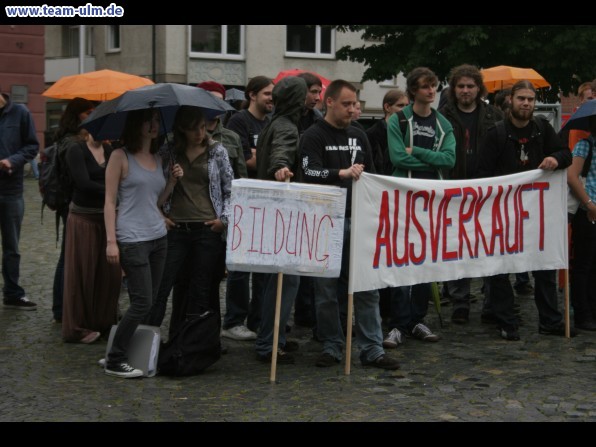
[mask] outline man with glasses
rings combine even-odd
[[[498,109],[485,103],[482,99],[487,93],[482,76],[477,67],[465,64],[453,68],[450,75],[449,86],[448,102],[440,111],[452,125],[456,143],[456,163],[450,174],[450,179],[469,179],[476,178],[476,159],[479,145],[487,131],[495,122],[503,119],[503,113]],[[469,322],[470,298],[470,277],[446,282],[446,288],[453,305],[452,323],[465,324]]]

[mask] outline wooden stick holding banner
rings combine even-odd
[[[355,222],[351,220],[350,235],[349,270],[348,285],[348,303],[346,340],[345,371],[345,375],[350,375],[351,369],[352,328],[353,308],[353,297],[354,281],[353,281],[355,272],[354,267],[355,262],[354,243],[354,239],[356,232]],[[356,181],[352,179],[352,197],[351,206],[352,214],[355,215],[357,211],[356,205],[357,203],[357,194],[358,188],[353,187]]]
[[[283,282],[283,273],[278,272],[277,281],[277,286],[275,307],[274,326],[271,363],[270,382],[272,383],[276,383],[276,372],[279,336],[280,319],[281,305]],[[290,180],[290,177],[286,177],[285,182],[289,184]]]
[[[570,314],[569,279],[569,269],[565,269],[564,272],[565,279],[564,282],[564,312],[565,334],[565,338],[570,338]]]
[[[274,329],[272,351],[271,363],[270,382],[275,384],[276,380],[276,370],[278,349],[277,348],[279,340],[280,315],[281,307],[282,292],[283,280],[283,273],[278,273],[277,282],[277,288],[275,308]]]

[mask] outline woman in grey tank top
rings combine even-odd
[[[106,193],[104,214],[107,237],[107,258],[109,263],[120,263],[127,276],[130,305],[119,324],[106,360],[105,372],[109,375],[126,378],[141,377],[143,372],[128,365],[128,345],[138,326],[146,317],[156,296],[163,272],[167,253],[166,224],[159,208],[172,191],[178,179],[184,174],[179,164],[172,167],[167,184],[162,168],[161,158],[156,154],[159,125],[158,111],[151,109],[128,112],[122,136],[125,148],[113,151],[106,170]]]

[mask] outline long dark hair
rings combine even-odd
[[[58,128],[55,135],[55,141],[58,141],[66,136],[78,134],[81,122],[79,119],[79,115],[84,112],[95,108],[95,104],[91,101],[83,98],[77,97],[70,101],[61,117]]]
[[[128,112],[124,128],[121,137],[121,138],[129,153],[135,153],[140,151],[142,147],[142,143],[141,128],[144,123],[153,119],[154,114],[159,113],[156,109],[147,108],[147,109],[136,110]],[[151,146],[150,151],[152,154],[158,151],[157,137],[151,140]]]
[[[272,79],[265,76],[256,76],[249,81],[246,87],[245,92],[245,100],[242,105],[242,109],[247,109],[250,105],[251,100],[250,93],[256,94],[263,89],[273,83]]]
[[[190,130],[197,127],[202,123],[205,123],[205,118],[204,114],[200,108],[191,106],[181,106],[178,110],[175,117],[173,129],[174,135],[174,148],[176,153],[180,154],[184,152],[188,143],[185,133],[186,130]],[[204,145],[208,145],[209,137],[205,131],[205,138],[203,142]]]

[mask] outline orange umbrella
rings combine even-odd
[[[71,99],[79,97],[94,101],[103,101],[115,98],[119,96],[126,91],[142,86],[154,84],[151,80],[138,76],[111,70],[106,69],[97,71],[62,77],[41,95],[51,98],[62,99]]]
[[[274,85],[275,84],[282,79],[289,76],[296,76],[299,74],[307,72],[312,74],[316,76],[321,80],[322,86],[322,91],[321,96],[323,96],[326,89],[331,82],[330,80],[324,77],[313,71],[308,70],[294,69],[290,69],[288,70],[284,70],[279,72],[273,80]]]
[[[502,65],[481,70],[483,76],[484,84],[489,92],[493,92],[505,89],[510,88],[517,82],[521,80],[527,80],[531,82],[535,88],[549,87],[550,85],[540,74],[533,69],[529,68],[520,68]]]

